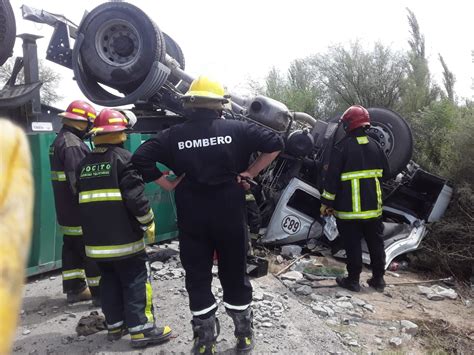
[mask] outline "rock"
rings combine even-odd
[[[328,316],[328,313],[326,309],[316,304],[311,304],[311,308],[313,312],[320,316]]]
[[[402,345],[403,341],[400,337],[393,337],[389,340],[389,344],[395,347],[400,347]]]
[[[320,302],[325,300],[325,297],[321,295],[313,293],[310,296],[310,298],[314,301]]]
[[[278,264],[282,264],[284,262],[284,258],[280,255],[277,255],[276,259],[276,263]]]
[[[27,335],[31,333],[31,330],[27,329],[24,329],[22,333],[23,335]]]
[[[390,331],[394,331],[398,329],[397,328],[393,326],[392,326],[388,328]]]
[[[77,340],[80,341],[85,341],[86,339],[86,337],[82,335],[78,336]]]
[[[164,267],[164,263],[160,261],[156,261],[154,262],[150,265],[151,269],[155,271],[160,270]]]
[[[345,291],[338,291],[335,295],[336,298],[340,298],[345,297],[347,299],[353,298],[351,297],[353,296],[349,293]]]
[[[304,295],[306,296],[311,294],[312,293],[312,289],[311,287],[307,285],[303,285],[295,290],[296,293],[300,295]]]
[[[52,276],[48,279],[53,280],[57,279],[56,278],[55,276]]]
[[[325,306],[322,307],[326,310],[328,316],[331,317],[335,315],[335,311],[331,308],[330,307],[325,305]]]
[[[418,326],[414,323],[408,320],[402,320],[399,322],[403,332],[404,332],[411,335],[415,335],[418,331]]]
[[[352,339],[348,341],[347,344],[347,345],[357,347],[359,347],[359,345],[357,341],[358,340]]]
[[[406,308],[410,309],[413,308],[413,304],[408,304],[407,303]]]
[[[265,328],[269,328],[273,327],[273,324],[270,322],[265,322],[260,325]]]
[[[382,294],[385,296],[391,298],[393,298],[393,296],[390,292],[386,291]]]
[[[281,255],[284,257],[290,258],[297,257],[301,255],[302,248],[300,246],[296,245],[286,245],[281,248]]]
[[[375,342],[377,345],[381,345],[383,342],[381,338],[377,338],[376,336],[375,341]]]
[[[294,281],[301,280],[303,277],[302,273],[297,271],[291,271],[286,273],[281,276],[281,279],[284,280]]]
[[[70,336],[67,336],[61,339],[61,343],[65,345],[72,343],[74,339]]]
[[[365,301],[357,297],[352,297],[352,303],[358,306],[363,307],[366,303]]]
[[[327,325],[332,326],[338,326],[339,324],[339,322],[337,320],[333,319],[328,319],[326,322]]]
[[[353,304],[347,301],[343,301],[339,302],[336,302],[336,305],[339,307],[346,309],[353,309]]]
[[[430,287],[420,286],[418,286],[418,287],[420,294],[426,295],[426,297],[430,300],[443,300],[444,298],[448,298],[454,300],[458,298],[458,294],[452,289],[450,288],[446,288],[439,285],[434,285]]]
[[[263,293],[256,291],[258,292],[253,292],[253,300],[259,302],[259,301],[263,301],[264,300],[264,296]]]
[[[374,306],[370,304],[367,303],[363,305],[363,308],[369,310],[370,312],[374,312]]]
[[[263,295],[264,300],[270,301],[274,301],[272,300],[276,297],[275,296],[267,292],[264,292]]]
[[[22,310],[21,308],[20,315],[24,315],[25,314],[25,310],[23,308]]]

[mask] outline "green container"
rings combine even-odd
[[[56,220],[56,216],[50,169],[49,156],[49,147],[57,135],[53,133],[42,133],[40,134],[33,134],[28,136],[32,158],[34,186],[35,190],[33,229],[32,241],[30,250],[30,254],[27,265],[27,275],[29,276],[57,269],[62,266],[61,260],[62,238]]]
[[[54,132],[28,135],[33,165],[33,175],[35,191],[33,231],[31,248],[27,266],[27,275],[30,276],[61,268],[62,264],[61,260],[62,238],[56,219],[54,200],[50,175],[49,148],[56,136]],[[172,239],[178,235],[177,226],[177,217],[173,193],[165,191],[155,184],[151,183],[146,185],[145,194],[149,199],[155,215],[157,242]],[[150,137],[136,133],[130,135],[125,145],[131,152],[135,151],[142,142]],[[167,170],[165,166],[159,165],[160,169]]]

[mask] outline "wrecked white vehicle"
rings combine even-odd
[[[160,29],[141,9],[124,2],[109,2],[100,5],[86,14],[78,27],[65,18],[25,6],[22,7],[24,19],[52,25],[55,29],[48,48],[47,59],[73,70],[75,79],[85,96],[98,105],[114,107],[133,104],[138,121],[134,128],[138,132],[153,133],[184,120],[180,96],[184,94],[194,78],[186,72],[183,52],[177,43]],[[249,120],[280,132],[286,139],[286,150],[258,179],[259,185],[252,190],[259,205],[265,231],[260,243],[279,245],[293,243],[313,244],[317,241],[325,241],[331,244],[336,253],[338,237],[334,220],[320,218],[320,190],[323,168],[330,158],[330,148],[343,134],[337,116],[328,121],[316,119],[304,113],[292,113],[283,103],[261,96],[246,100],[232,93],[232,109],[224,113],[227,119]],[[406,121],[393,111],[381,108],[369,108],[372,124],[369,134],[379,142],[388,156],[393,176],[391,180],[383,184],[384,196],[383,220],[387,265],[397,256],[416,249],[427,232],[426,224],[438,220],[447,208],[452,192],[446,180],[424,171],[410,161],[412,154],[412,135]],[[364,245],[364,260],[369,263],[367,249]]]

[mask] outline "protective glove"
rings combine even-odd
[[[145,234],[147,244],[151,244],[154,243],[156,238],[155,233],[155,224],[153,221],[149,226],[148,224]]]
[[[321,204],[320,211],[321,216],[326,216],[333,215],[334,213],[334,209],[330,207],[326,206],[328,205]]]

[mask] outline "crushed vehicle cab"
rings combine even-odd
[[[187,90],[194,77],[185,72],[185,59],[179,44],[165,33],[138,7],[124,2],[107,2],[96,7],[85,15],[78,27],[65,18],[26,6],[22,7],[24,19],[52,25],[55,29],[48,48],[47,59],[71,69],[80,88],[87,98],[98,105],[114,107],[133,104],[138,121],[133,129],[143,132],[155,132],[185,120],[180,98]],[[285,104],[264,96],[247,99],[231,93],[232,104],[224,114],[225,118],[251,121],[278,132],[285,138],[286,147],[278,159],[257,178],[259,185],[252,190],[260,207],[264,231],[260,243],[279,245],[291,243],[305,243],[310,246],[322,241],[330,244],[336,256],[343,256],[334,219],[320,217],[320,189],[324,176],[324,167],[330,159],[331,146],[344,135],[338,116],[325,120],[317,119],[305,113],[289,111]],[[446,180],[423,170],[412,161],[413,140],[409,126],[401,116],[387,108],[368,108],[372,123],[368,134],[379,142],[388,157],[392,175],[391,179],[383,184],[384,200],[383,214],[385,247],[388,265],[396,256],[416,249],[427,232],[426,224],[441,219],[453,193]],[[364,246],[364,261],[369,262],[366,244]]]

